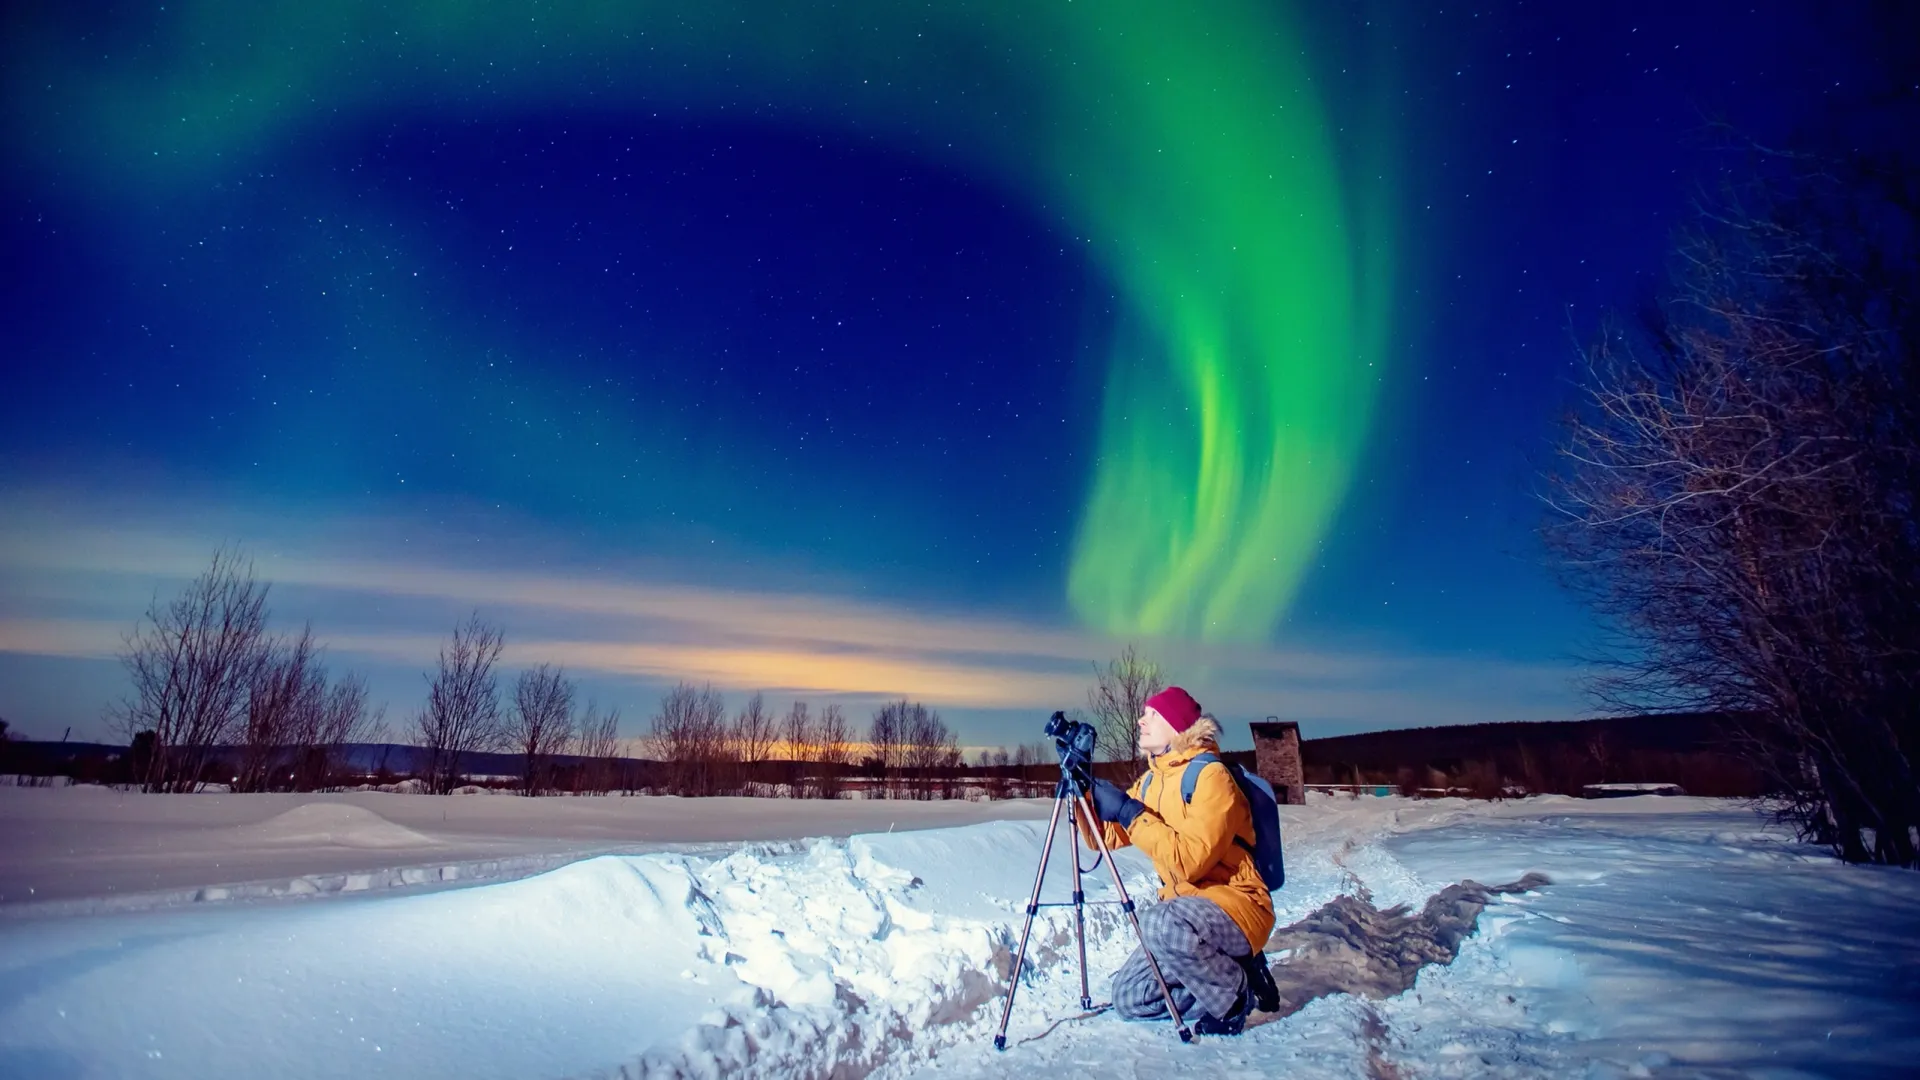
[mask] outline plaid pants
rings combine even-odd
[[[1246,974],[1236,959],[1251,952],[1243,930],[1215,903],[1203,897],[1178,897],[1143,908],[1139,914],[1142,936],[1159,965],[1183,1017],[1191,1021],[1196,1002],[1205,1013],[1220,1018],[1227,1017],[1245,986]],[[1158,1019],[1167,1016],[1166,1001],[1143,952],[1137,948],[1113,977],[1112,1000],[1116,1013],[1128,1020]]]

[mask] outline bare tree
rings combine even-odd
[[[770,759],[779,737],[778,722],[773,713],[768,710],[760,693],[755,693],[736,716],[730,733],[733,753],[741,765],[744,780],[751,783],[757,765]]]
[[[1049,772],[1057,763],[1057,757],[1053,749],[1044,741],[1020,744],[1016,749],[1013,762],[1019,775],[1019,797],[1029,797],[1041,793],[1041,785],[1050,785],[1053,774]]]
[[[814,743],[816,760],[820,768],[815,785],[815,791],[819,798],[839,799],[841,787],[841,774],[851,755],[848,727],[840,705],[830,704],[823,708],[818,724]]]
[[[788,763],[787,776],[787,789],[791,798],[805,797],[806,764],[815,752],[815,732],[807,702],[795,699],[781,723],[781,740],[785,747],[785,755]]]
[[[899,718],[900,743],[899,764],[904,783],[903,796],[916,800],[932,798],[934,769],[945,727],[937,715],[918,703],[903,703]]]
[[[414,717],[415,739],[427,756],[426,779],[430,790],[441,795],[450,792],[458,781],[467,755],[494,750],[502,743],[503,729],[495,668],[505,645],[502,630],[483,621],[476,612],[455,629],[450,643],[440,649],[436,673],[429,677],[428,704]]]
[[[712,687],[681,683],[663,697],[660,710],[654,715],[648,739],[650,751],[665,766],[667,789],[677,795],[712,795],[724,790],[732,758],[723,697]]]
[[[906,793],[912,718],[915,704],[903,699],[883,705],[875,712],[870,724],[868,737],[869,753],[878,766],[881,794],[887,798],[902,798]]]
[[[236,551],[223,548],[214,554],[209,568],[164,607],[156,596],[139,626],[126,637],[120,659],[133,685],[130,694],[109,714],[109,721],[131,741],[145,732],[152,732],[137,781],[145,791],[189,792],[197,789],[215,748],[231,739],[245,717],[250,693],[266,654],[267,585],[256,580],[252,566]]]
[[[898,762],[901,755],[900,715],[896,703],[889,703],[875,712],[870,722],[867,737],[867,757],[863,759],[863,767],[869,762],[877,772],[875,793],[882,798],[897,798]]]
[[[959,753],[957,739],[937,713],[922,703],[898,702],[897,722],[901,747],[899,754],[901,768],[909,778],[909,796],[918,799],[932,799],[937,791],[945,797],[951,797],[952,785],[940,783],[944,772],[950,772],[957,762],[953,761]]]
[[[662,764],[664,785],[668,793],[691,794],[691,773],[696,768],[698,711],[702,691],[690,684],[682,682],[664,695],[658,710],[652,717],[646,738],[647,754]]]
[[[315,736],[326,693],[326,674],[319,664],[310,624],[295,638],[280,640],[262,637],[261,655],[250,683],[244,721],[239,729],[239,759],[234,782],[235,791],[250,792],[292,789],[295,770]]]
[[[335,771],[342,767],[345,747],[353,743],[379,741],[386,735],[385,708],[370,709],[366,684],[360,676],[349,672],[328,684],[321,680],[324,692],[317,692],[309,698],[310,705],[296,725],[298,746],[302,747],[294,768],[294,789],[304,791],[314,790],[332,782]]]
[[[269,786],[272,790],[309,790],[326,782],[331,772],[334,748],[329,742],[326,732],[334,689],[329,674],[316,657],[310,660],[302,691],[294,696],[292,709],[285,725],[284,749],[270,779]]]
[[[1697,224],[1682,240],[1674,292],[1638,335],[1612,327],[1587,355],[1586,380],[1548,480],[1548,540],[1562,557],[1567,580],[1618,634],[1594,693],[1618,712],[1657,708],[1719,712],[1779,792],[1778,813],[1849,860],[1916,865],[1920,806],[1920,519],[1920,283],[1913,245],[1920,218],[1920,170],[1815,167],[1777,157],[1761,169],[1768,178],[1703,203]]]
[[[506,730],[508,740],[523,760],[523,795],[535,796],[548,787],[554,756],[564,750],[573,738],[573,706],[575,687],[562,668],[544,663],[520,673],[516,682]]]
[[[1137,722],[1144,712],[1147,699],[1166,686],[1158,664],[1142,657],[1133,644],[1127,644],[1118,656],[1105,665],[1094,664],[1095,682],[1087,691],[1087,707],[1099,735],[1097,754],[1104,761],[1134,761],[1140,756],[1137,747]]]
[[[957,734],[949,731],[945,737],[934,762],[941,799],[953,800],[962,797],[963,789],[964,751],[958,743]]]
[[[334,682],[320,660],[321,648],[315,643],[310,625],[293,638],[263,639],[261,659],[249,688],[244,722],[240,727],[234,790],[245,792],[313,790],[329,783],[343,747],[384,729],[384,709],[369,713],[365,681],[351,673]]]
[[[579,726],[577,752],[580,760],[578,790],[604,794],[613,786],[615,766],[619,758],[618,730],[619,712],[613,708],[601,713],[594,702],[589,701]]]
[[[1008,768],[1011,762],[1009,752],[1002,746],[991,749],[980,749],[976,757],[976,766],[982,770],[985,781],[987,798],[996,800],[1006,798],[1009,786]]]

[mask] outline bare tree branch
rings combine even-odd
[[[1094,664],[1095,682],[1087,691],[1087,707],[1098,733],[1098,755],[1104,761],[1134,761],[1140,757],[1137,745],[1137,722],[1144,712],[1146,700],[1166,687],[1159,665],[1142,657],[1134,645],[1128,643],[1117,657],[1104,666]]]
[[[494,750],[502,744],[503,731],[495,668],[505,645],[502,630],[483,621],[476,612],[454,630],[451,642],[440,650],[436,673],[429,677],[428,703],[414,718],[415,741],[427,754],[426,778],[430,790],[440,795],[451,791],[462,775],[467,755]]]
[[[138,739],[150,746],[135,780],[148,792],[190,792],[197,789],[217,747],[231,741],[245,719],[253,685],[268,657],[265,604],[269,586],[256,580],[252,567],[237,550],[216,550],[208,570],[191,582],[176,599],[163,606],[156,596],[140,625],[127,636],[120,658],[132,684],[130,694],[109,714],[109,721],[132,742]]]
[[[573,738],[573,705],[575,686],[561,668],[544,663],[520,673],[517,679],[506,730],[508,740],[523,760],[522,792],[529,796],[537,795],[550,786],[553,757],[567,746]]]
[[[756,765],[769,759],[778,740],[777,720],[767,708],[762,695],[756,692],[736,716],[730,733],[733,755],[741,765],[744,779],[750,780]]]
[[[1606,621],[1613,635],[1592,690],[1602,703],[1623,713],[1660,709],[1716,711],[1734,719],[1731,737],[1773,780],[1780,815],[1850,860],[1916,865],[1920,839],[1920,575],[1920,275],[1914,249],[1920,206],[1911,174],[1883,183],[1796,163],[1791,171],[1730,190],[1701,206],[1697,224],[1680,242],[1674,288],[1654,329],[1638,338],[1611,326],[1587,353],[1582,397],[1566,421],[1558,466],[1546,479],[1547,539],[1561,557],[1564,578]]]

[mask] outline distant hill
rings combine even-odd
[[[1301,746],[1304,763],[1338,763],[1371,768],[1484,757],[1491,748],[1524,745],[1542,748],[1550,746],[1585,746],[1597,737],[1608,739],[1621,748],[1685,752],[1717,749],[1721,741],[1720,729],[1726,720],[1717,714],[1685,713],[1591,719],[1580,721],[1516,722],[1421,727],[1303,740]]]
[[[420,747],[404,744],[381,743],[377,744],[353,743],[342,748],[344,761],[352,767],[371,773],[383,766],[395,774],[408,775],[417,773],[426,767],[426,752]],[[524,757],[511,753],[470,753],[461,756],[461,772],[471,775],[518,775],[524,770]],[[552,762],[562,765],[576,764],[583,759],[573,755],[553,755]]]
[[[4,758],[6,770],[35,774],[56,775],[71,775],[60,768],[84,762],[104,762],[114,760],[127,753],[128,748],[123,745],[62,741],[43,741],[11,739],[0,744],[0,758]]]
[[[1602,718],[1582,721],[1497,723],[1427,727],[1302,740],[1301,753],[1308,784],[1356,782],[1414,787],[1523,788],[1530,791],[1578,794],[1585,784],[1607,782],[1676,782],[1693,794],[1747,796],[1763,793],[1759,774],[1730,751],[1725,732],[1729,717],[1717,714],[1684,713]]]

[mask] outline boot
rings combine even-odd
[[[1195,1034],[1229,1036],[1242,1034],[1249,1011],[1247,999],[1248,993],[1243,989],[1237,997],[1229,1015],[1224,1018],[1217,1018],[1209,1014],[1203,1014],[1193,1025],[1192,1029]]]
[[[1255,951],[1246,956],[1237,958],[1247,975],[1247,990],[1252,995],[1253,1007],[1263,1012],[1275,1012],[1279,1007],[1279,992],[1266,960],[1264,952]]]

